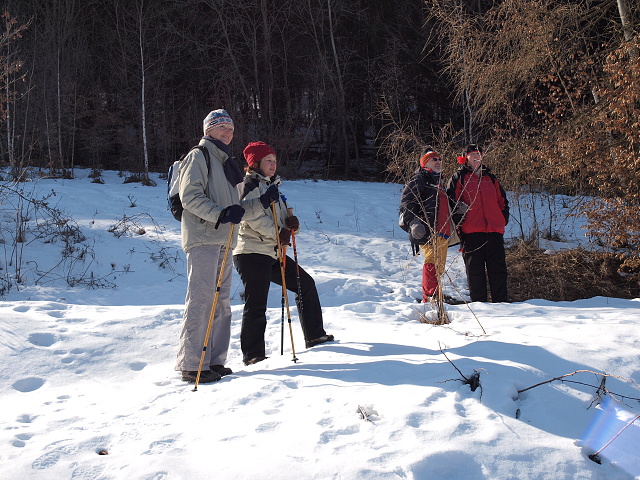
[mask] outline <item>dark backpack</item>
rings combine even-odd
[[[167,174],[167,192],[168,208],[176,220],[181,221],[182,213],[184,209],[179,194],[179,171],[183,160],[192,150],[197,149],[201,150],[205,158],[208,172],[210,171],[210,159],[208,150],[205,146],[199,145],[192,148],[171,165]]]

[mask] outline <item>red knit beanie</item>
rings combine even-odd
[[[441,158],[439,154],[431,149],[427,148],[424,152],[420,159],[420,165],[423,169],[424,168],[428,161],[433,158],[437,158],[439,159]]]
[[[250,167],[259,167],[260,161],[266,156],[271,154],[276,155],[275,151],[268,145],[261,141],[256,142],[251,142],[247,145],[243,151],[243,154],[247,162]]]

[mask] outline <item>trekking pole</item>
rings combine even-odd
[[[286,289],[283,283],[281,291],[281,343],[281,357],[284,353],[284,333],[285,311],[285,297],[287,294]],[[283,266],[286,273],[286,245],[282,246],[283,252],[282,256]],[[280,195],[285,204],[286,206],[286,198],[284,195]]]
[[[197,391],[197,387],[200,379],[203,364],[211,331],[214,316],[220,291],[226,263],[234,229],[235,224],[231,224],[229,233],[222,262],[218,276],[214,299],[209,319],[201,356],[199,366],[193,391]]]
[[[274,224],[276,235],[277,252],[279,260],[281,273],[282,287],[284,294],[285,302],[290,334],[293,358],[291,359],[294,363],[298,360],[295,354],[295,350],[293,337],[292,326],[288,297],[286,294],[286,283],[284,265],[282,253],[282,247],[280,243],[277,220],[277,216],[275,202],[271,202],[271,206],[274,220]]]
[[[285,311],[285,302],[286,290],[283,284],[281,291],[281,355],[283,355],[284,349],[283,345],[284,343],[284,333]],[[283,249],[284,258],[283,261],[283,266],[286,270],[286,249]]]
[[[294,254],[294,259],[296,268],[297,292],[298,296],[299,316],[303,315],[303,298],[301,290],[301,280],[299,264],[298,260],[296,243],[294,230],[291,230],[291,237],[293,250]],[[289,217],[293,215],[293,211],[292,207],[287,209]],[[301,320],[301,326],[303,323]]]

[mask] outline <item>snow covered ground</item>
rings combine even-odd
[[[450,326],[435,326],[418,322],[421,257],[412,258],[405,234],[395,226],[401,185],[351,182],[290,181],[280,187],[303,225],[297,240],[300,264],[315,277],[324,310],[326,330],[338,340],[306,351],[291,296],[294,341],[299,362],[293,363],[287,330],[284,356],[280,355],[280,291],[275,285],[269,294],[268,360],[245,368],[238,345],[242,305],[239,279],[234,273],[232,345],[228,364],[235,373],[214,384],[201,384],[196,392],[173,371],[186,286],[184,256],[179,247],[180,227],[166,210],[165,183],[159,179],[157,188],[125,183],[113,172],[104,172],[104,185],[91,183],[82,169],[75,180],[40,180],[15,187],[44,194],[55,192],[47,201],[75,220],[85,239],[67,244],[65,261],[52,270],[61,257],[63,239],[28,239],[19,252],[12,251],[10,230],[15,229],[16,197],[1,199],[3,254],[1,275],[16,275],[15,256],[24,258],[20,272],[29,285],[6,292],[0,303],[0,479],[190,480],[199,479],[458,479],[640,479],[640,425],[637,421],[601,452],[601,465],[588,459],[640,412],[640,301],[598,297],[574,302],[531,301],[509,304],[477,304],[449,306]],[[450,248],[445,293],[454,297],[466,296],[466,281],[459,252]],[[580,241],[579,225],[553,206],[547,218],[538,211],[538,222],[549,222],[570,243]],[[580,370],[607,373],[605,388],[623,398],[606,408],[594,402],[602,377],[585,371],[518,393],[528,387]],[[524,200],[509,227],[508,237],[531,225]],[[479,374],[480,387],[474,391],[460,380]],[[77,286],[69,288],[66,279],[75,279]]]

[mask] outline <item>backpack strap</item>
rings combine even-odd
[[[461,189],[465,188],[464,187],[464,182],[468,175],[473,172],[467,169],[465,169],[461,171],[460,176],[460,181]],[[496,184],[497,179],[493,173],[489,172],[485,172],[482,176],[488,176],[491,180],[494,185]]]
[[[199,149],[203,154],[205,158],[208,174],[210,171],[210,155],[208,149],[203,145],[198,145],[194,147],[189,151],[196,149]]]

